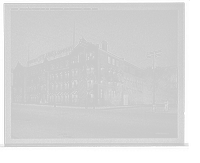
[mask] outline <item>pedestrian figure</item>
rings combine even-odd
[[[165,104],[165,111],[168,111],[169,109],[169,103],[166,99]]]

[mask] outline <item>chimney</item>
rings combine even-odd
[[[101,49],[105,51],[108,51],[108,45],[106,41],[102,41]]]

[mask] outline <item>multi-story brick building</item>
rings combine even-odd
[[[97,44],[88,43],[85,39],[81,39],[78,45],[73,48],[69,48],[43,55],[36,59],[29,61],[29,66],[23,68],[24,73],[24,77],[20,79],[24,81],[22,83],[23,95],[23,100],[17,100],[17,96],[19,89],[17,84],[13,85],[13,101],[17,102],[44,104],[78,106],[108,106],[131,105],[141,103],[143,103],[143,79],[141,75],[141,71],[139,68],[119,57],[114,55],[107,51],[107,44],[104,42],[101,47]],[[20,73],[13,75],[15,83],[20,83],[19,77]]]

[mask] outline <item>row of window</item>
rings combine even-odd
[[[70,61],[68,60],[64,60],[66,61],[60,61],[56,63],[52,64],[48,66],[39,67],[28,71],[28,76],[38,74],[42,72],[43,70],[47,70],[51,71],[64,68],[68,68],[70,65]],[[73,64],[78,63],[78,59],[79,57],[79,62],[81,62],[85,61],[85,57],[84,52],[80,52],[82,53],[79,53],[79,55],[72,58],[72,60],[71,64]],[[87,59],[88,61],[94,59],[95,57],[94,52],[90,52],[88,53],[87,54]]]
[[[49,70],[50,71],[64,68],[68,68],[69,66],[69,60],[67,60],[65,61],[57,62],[57,63],[49,65],[50,66],[39,67],[28,71],[28,76],[38,74],[42,72],[44,70]]]
[[[136,79],[129,77],[125,77],[124,75],[124,81],[130,82],[133,83],[140,85],[142,85],[142,81],[140,81]]]
[[[72,58],[72,64],[73,64],[80,62],[78,63],[83,62],[85,61],[85,56],[84,52],[80,52],[82,53],[79,53],[79,55]],[[87,61],[95,59],[95,57],[94,53],[95,55],[94,51],[92,52],[90,52],[86,54],[87,58]]]
[[[119,60],[118,60],[114,58],[110,58],[112,57],[108,56],[108,64],[109,64],[119,67]]]
[[[70,74],[70,72],[68,71],[64,72],[61,72],[53,74],[50,74],[49,77],[50,81],[56,81],[69,80]],[[81,71],[80,73],[80,70],[76,69],[72,69],[71,72],[71,77],[73,78],[78,76],[79,75],[83,75]],[[87,67],[86,70],[87,75],[94,74],[94,67]],[[39,79],[32,80],[28,83],[32,84],[30,83],[35,84],[38,80],[39,84],[42,80],[44,82],[47,80],[44,78],[37,78]]]
[[[112,98],[117,96],[117,94],[118,96],[117,91],[113,90],[110,90],[106,92],[107,93],[106,96],[107,94],[108,98],[111,98],[112,96]],[[105,92],[104,93],[103,89],[100,89],[100,98],[104,98],[105,96]]]
[[[19,78],[23,76],[23,72],[22,71],[18,71],[14,73],[14,78]]]

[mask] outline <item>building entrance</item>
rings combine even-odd
[[[124,95],[124,105],[128,105],[128,95]]]
[[[45,94],[42,94],[42,102],[45,102]]]

